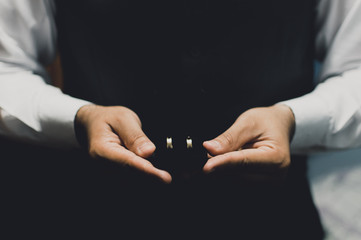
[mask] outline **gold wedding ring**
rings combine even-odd
[[[166,140],[166,145],[167,149],[173,149],[172,138],[171,137],[167,137]]]
[[[188,136],[186,140],[186,145],[188,150],[189,149],[193,148],[192,141],[192,139]]]

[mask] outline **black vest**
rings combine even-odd
[[[267,106],[280,101],[300,96],[312,90],[314,47],[314,0],[290,1],[285,0],[263,1],[239,0],[149,1],[103,0],[65,1],[57,1],[56,10],[59,46],[64,74],[64,91],[71,95],[103,105],[121,105],[129,107],[137,113],[142,121],[145,133],[157,144],[165,144],[165,138],[183,139],[190,134],[199,144],[204,140],[213,138],[228,128],[240,113],[252,107]],[[161,216],[170,220],[156,224],[142,213],[151,229],[162,232],[168,229],[187,232],[196,229],[200,232],[218,230],[242,236],[264,233],[289,239],[298,238],[287,234],[305,229],[305,236],[320,236],[321,232],[317,216],[309,192],[305,175],[304,159],[293,158],[292,172],[285,187],[270,190],[262,188],[250,189],[229,181],[225,184],[203,179],[179,186],[157,187],[147,185],[146,190],[140,185],[131,183],[128,190],[147,203],[152,203]],[[149,194],[132,192],[135,186]],[[154,197],[153,189],[161,190],[156,192],[163,197]],[[131,198],[127,204],[140,203]],[[98,190],[110,198],[109,192]],[[130,222],[130,212],[124,214]],[[291,200],[298,202],[290,205]]]

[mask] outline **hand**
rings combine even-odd
[[[87,105],[80,108],[76,116],[75,122],[85,133],[89,154],[95,158],[102,158],[117,162],[122,165],[131,167],[158,178],[165,183],[170,183],[172,179],[168,172],[156,168],[145,158],[151,156],[155,150],[155,146],[145,135],[141,128],[141,123],[139,118],[134,112],[127,108],[118,106],[114,107],[106,107],[94,105]]]
[[[269,107],[251,109],[241,114],[232,126],[222,134],[213,140],[204,142],[203,145],[209,153],[209,159],[203,168],[204,172],[209,173],[215,171],[224,170],[247,176],[257,176],[257,180],[261,176],[262,181],[266,176],[282,176],[287,170],[290,164],[290,151],[289,147],[290,141],[293,135],[295,123],[294,116],[290,108],[280,104]]]

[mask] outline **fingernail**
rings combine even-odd
[[[204,164],[203,171],[207,174],[208,174],[214,171],[214,169],[211,164],[206,164],[205,166]]]
[[[215,149],[220,149],[221,148],[221,144],[217,141],[213,140],[211,141],[206,141],[205,143],[211,147]]]
[[[215,169],[213,168],[209,168],[207,169],[203,169],[206,174],[210,174],[210,173],[214,172]]]
[[[168,184],[172,182],[172,178],[170,174],[167,172],[163,170],[159,170],[160,176],[161,174],[161,179],[164,183]]]
[[[149,151],[153,150],[153,144],[147,142],[147,143],[142,144],[142,145],[137,148],[138,152],[145,153],[149,152]]]

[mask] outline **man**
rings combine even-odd
[[[283,177],[291,163],[290,144],[292,153],[305,153],[322,149],[342,149],[360,146],[360,44],[361,38],[359,29],[361,1],[304,1],[292,2],[279,0],[270,2],[224,1],[149,2],[117,1],[94,2],[40,1],[25,3],[18,1],[4,1],[1,6],[1,84],[0,103],[3,126],[1,130],[5,135],[53,145],[71,146],[84,145],[93,158],[109,160],[120,164],[121,168],[105,177],[121,175],[122,193],[115,197],[108,193],[114,191],[114,184],[104,194],[119,199],[133,208],[122,213],[126,222],[147,223],[161,232],[168,228],[176,232],[183,228],[186,234],[197,228],[196,233],[213,236],[201,230],[206,227],[220,233],[288,238],[290,233],[298,232],[290,239],[321,237],[314,209],[308,198],[303,171],[296,165],[304,165],[304,156],[292,156],[292,164],[287,175],[286,188],[270,188],[267,184]],[[64,74],[64,93],[44,83],[46,76],[42,65],[52,62],[57,45],[60,52]],[[313,63],[316,58],[323,63],[319,78],[320,84],[313,90]],[[149,216],[156,212],[163,217],[159,224],[154,224]],[[105,180],[101,174],[102,187],[117,181]],[[164,185],[151,181],[154,177],[170,185]],[[139,213],[142,219],[131,219]],[[91,175],[86,178],[88,182],[95,177]],[[143,203],[153,206],[145,208]],[[296,199],[301,202],[289,203]]]

